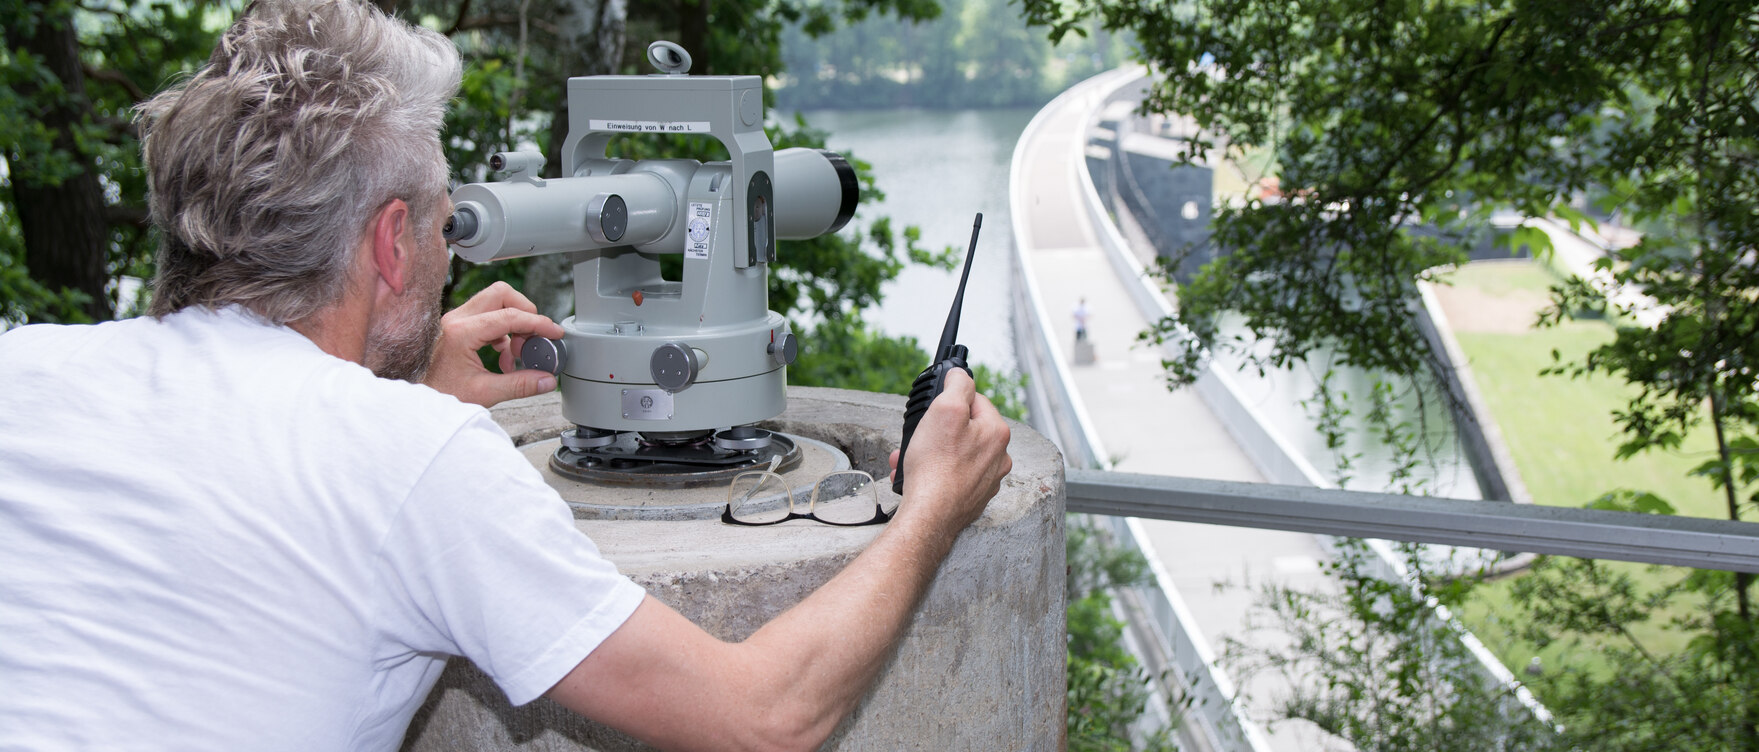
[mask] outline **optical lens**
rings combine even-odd
[[[728,499],[734,519],[742,522],[757,523],[775,522],[786,518],[790,510],[787,489],[780,477],[771,472],[755,471],[741,474],[735,477],[730,486]]]

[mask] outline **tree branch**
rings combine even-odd
[[[460,31],[471,6],[471,0],[463,0],[451,25],[444,33],[448,37]]]
[[[520,22],[519,15],[491,15],[462,20],[454,24],[454,28],[448,34],[462,31],[508,27],[517,27]],[[552,23],[540,18],[531,18],[528,23],[552,35],[560,35],[560,29]]]
[[[133,226],[142,229],[150,228],[150,215],[148,210],[145,206],[127,205],[107,205],[104,210],[105,221],[112,226],[121,225]]]
[[[135,101],[143,101],[149,97],[142,88],[121,72],[111,69],[101,69],[86,63],[82,63],[82,71],[87,79],[107,82],[121,86]]]
[[[1471,80],[1493,56],[1503,37],[1516,21],[1518,16],[1511,13],[1496,29],[1488,43],[1478,54],[1478,63],[1462,71],[1460,67],[1467,61],[1464,57],[1457,61],[1447,76],[1451,77],[1458,75],[1463,78],[1454,89],[1447,102],[1437,102],[1439,108],[1423,126],[1405,142],[1394,156],[1386,162],[1380,173],[1369,185],[1377,185],[1383,183],[1397,166],[1419,145],[1425,141],[1429,133],[1442,119],[1459,106],[1459,101]]]
[[[106,116],[95,118],[94,122],[105,128],[107,132],[104,141],[112,145],[119,146],[123,145],[128,138],[138,138],[138,129],[133,121]]]

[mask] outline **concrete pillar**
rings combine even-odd
[[[1013,470],[982,518],[961,535],[875,685],[824,748],[838,750],[971,749],[1061,750],[1065,741],[1064,480],[1060,455],[1050,442],[1024,424],[1012,423]],[[797,523],[768,528],[736,528],[711,520],[581,520],[577,524],[613,563],[658,598],[723,640],[738,641],[827,581],[878,534],[879,527],[843,528]],[[499,689],[465,659],[454,660],[409,729],[404,750],[626,750],[647,748],[615,731],[581,718],[545,699],[514,709]],[[822,441],[847,453],[853,466],[881,478],[900,435],[904,398],[843,390],[790,387],[788,411],[763,427]],[[552,395],[501,406],[493,414],[519,445],[550,440],[567,426]],[[567,497],[603,491],[553,476],[545,472]]]

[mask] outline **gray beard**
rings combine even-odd
[[[404,311],[393,321],[373,328],[368,334],[365,359],[367,367],[378,377],[419,383],[427,370],[440,333],[441,313],[437,299],[430,300],[425,304],[412,300],[412,306]]]

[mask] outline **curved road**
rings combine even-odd
[[[1265,480],[1195,390],[1167,391],[1159,353],[1136,343],[1136,334],[1149,326],[1107,260],[1082,202],[1086,172],[1081,166],[1092,136],[1111,136],[1095,129],[1108,94],[1136,75],[1121,76],[1114,71],[1086,81],[1042,111],[1017,151],[1016,175],[1025,183],[1015,188],[1018,242],[1037,288],[1090,423],[1116,471],[1254,482]],[[1214,653],[1220,654],[1225,640],[1237,640],[1262,649],[1286,643],[1288,637],[1271,629],[1249,629],[1247,618],[1258,584],[1269,579],[1314,590],[1328,583],[1318,568],[1325,555],[1313,535],[1145,520],[1149,546],[1170,575]],[[1312,750],[1348,748],[1306,724],[1291,722],[1266,727],[1270,706],[1288,691],[1286,682],[1262,673],[1242,685],[1247,716],[1259,722],[1274,750]],[[1090,312],[1088,331],[1097,357],[1091,365],[1075,365],[1072,308],[1084,297]]]

